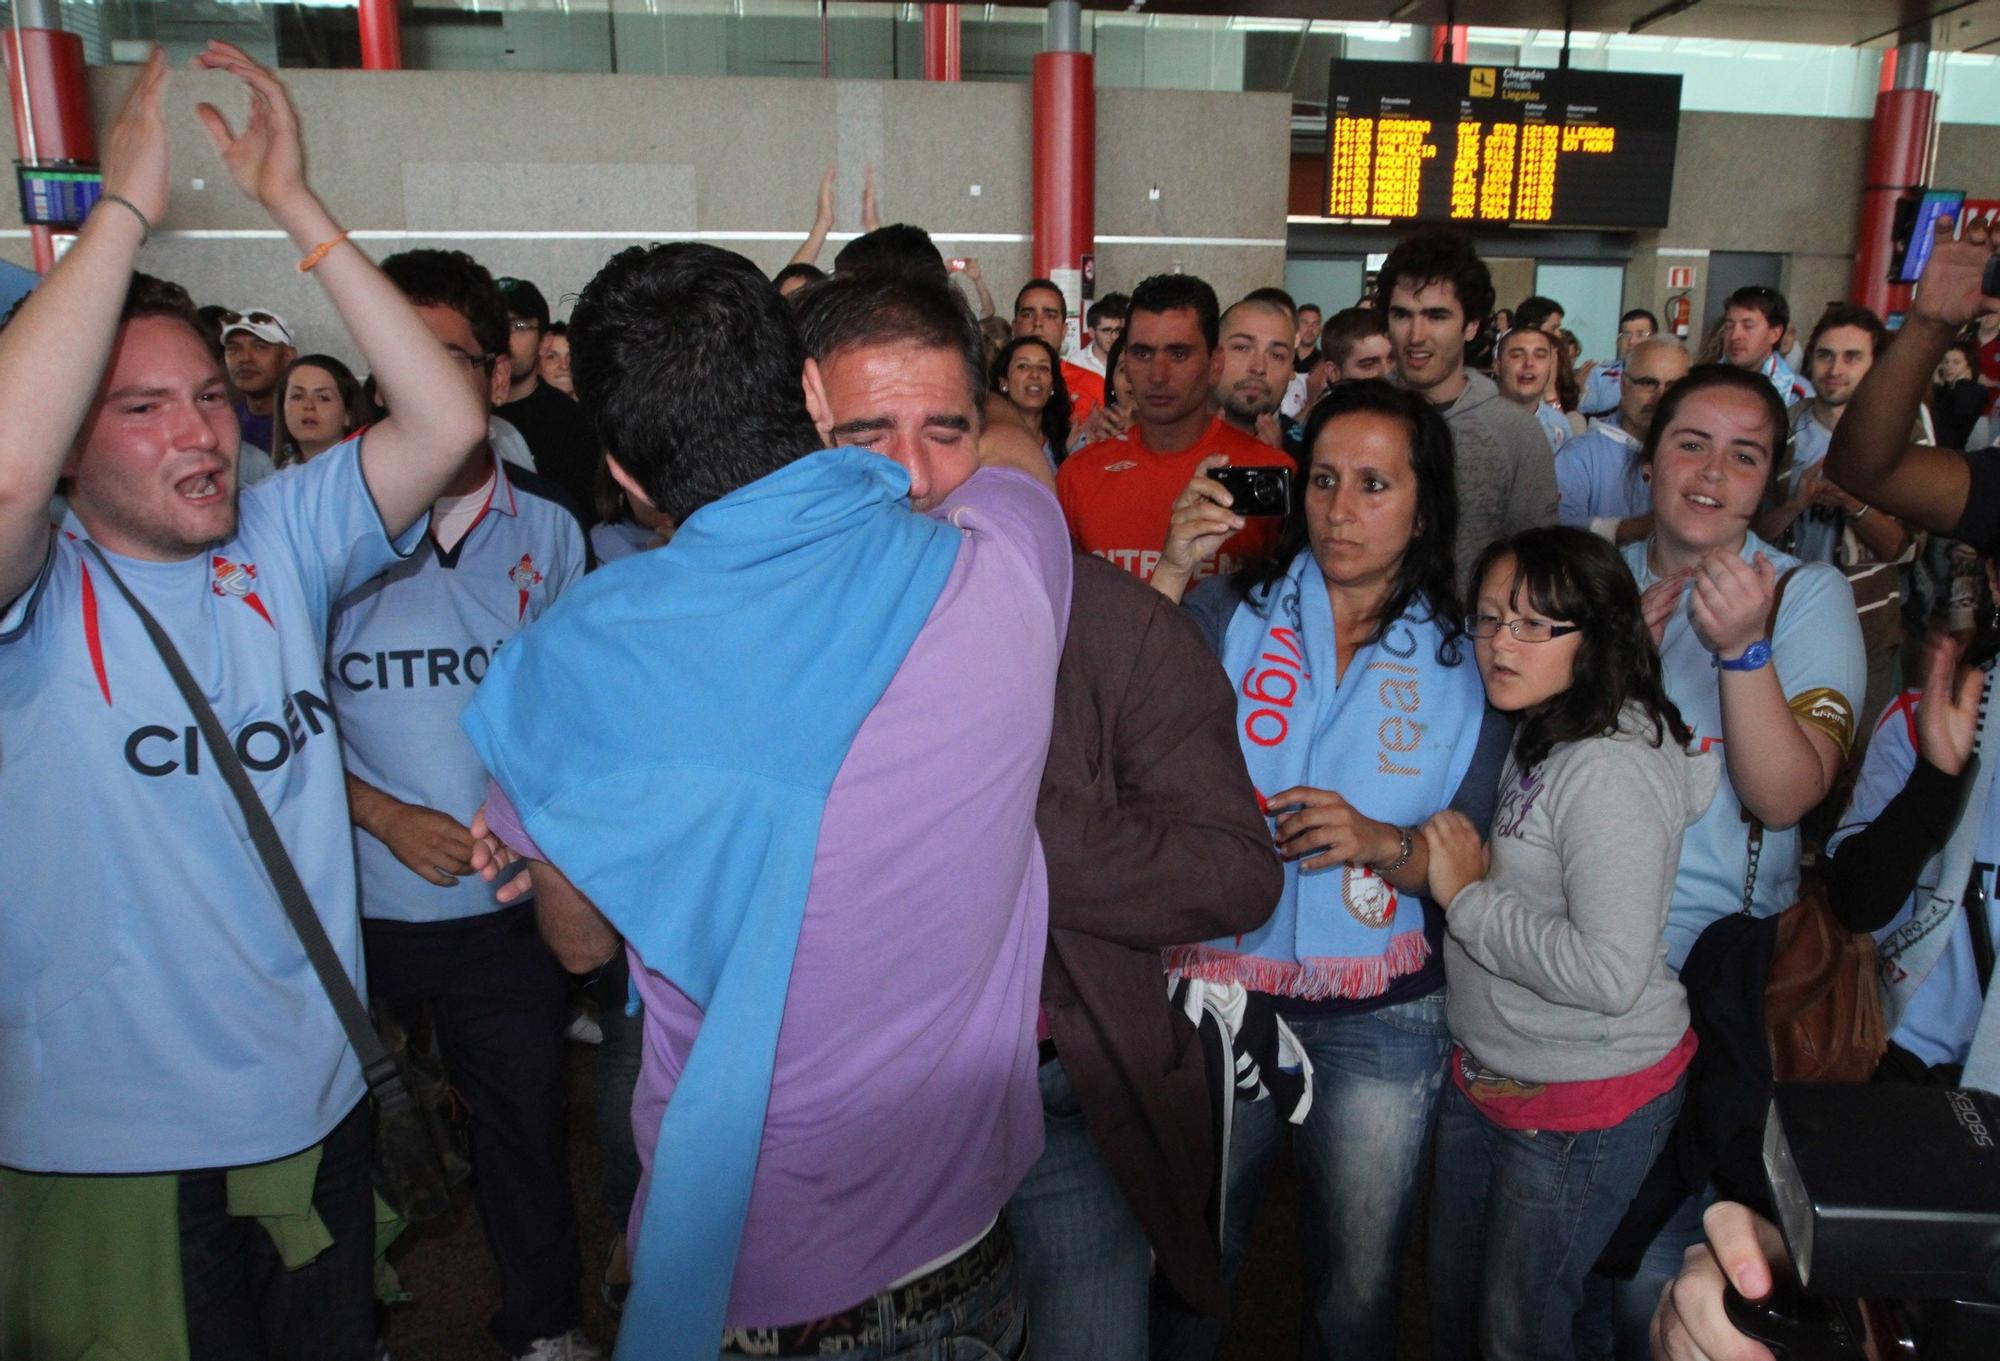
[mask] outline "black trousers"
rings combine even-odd
[[[469,1105],[474,1200],[501,1279],[502,1306],[489,1326],[510,1354],[525,1351],[533,1340],[566,1332],[580,1323],[578,1244],[567,1153],[564,1042],[568,979],[536,930],[532,905],[524,904],[472,918],[419,924],[370,919],[363,921],[370,993],[409,1021],[426,1004],[448,1078]]]
[[[374,1222],[370,1109],[365,1100],[326,1136],[314,1190],[314,1205],[335,1241],[312,1262],[296,1270],[286,1270],[267,1231],[256,1220],[232,1217],[227,1211],[226,1170],[182,1172],[179,1189],[179,1232],[190,1356],[200,1361],[364,1361],[373,1354],[374,1326],[373,1299]]]

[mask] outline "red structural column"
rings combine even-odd
[[[1431,61],[1438,62],[1464,63],[1468,60],[1469,25],[1432,25],[1431,30]]]
[[[1889,281],[1888,273],[1893,254],[1892,234],[1897,202],[1903,195],[1925,185],[1932,165],[1938,95],[1923,89],[1885,89],[1877,95],[1862,191],[1854,269],[1849,290],[1853,299],[1884,316],[1908,309],[1912,289]]]
[[[364,70],[399,70],[403,68],[403,61],[399,14],[397,0],[359,0],[359,30]]]
[[[70,161],[91,164],[97,160],[97,147],[91,119],[82,41],[75,35],[48,28],[6,28],[0,35],[11,98],[19,158],[28,162]],[[55,263],[54,230],[44,226],[29,229],[35,268],[46,273]]]
[[[1033,116],[1033,272],[1062,284],[1073,307],[1081,300],[1078,279],[1084,256],[1094,253],[1094,162],[1095,140],[1094,65],[1091,55],[1078,51],[1042,52],[1034,57],[1032,76]]]
[[[960,4],[927,3],[923,6],[922,23],[923,47],[923,76],[926,81],[959,82],[962,77],[962,60]]]

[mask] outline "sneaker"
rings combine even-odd
[[[569,1023],[564,1032],[565,1038],[571,1041],[592,1046],[602,1045],[603,1033],[598,1021],[586,1011],[580,1009]]]
[[[587,1340],[581,1329],[573,1329],[563,1334],[537,1339],[531,1343],[528,1349],[516,1357],[514,1361],[603,1361],[602,1353]]]

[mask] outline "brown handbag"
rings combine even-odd
[[[1776,940],[1765,989],[1765,1025],[1776,1081],[1865,1082],[1873,1074],[1887,1046],[1875,942],[1870,933],[1849,931],[1834,917],[1824,888],[1815,883],[1778,916]],[[1741,911],[1750,915],[1764,828],[1747,810],[1749,854]],[[1766,632],[1772,636],[1789,572],[1778,581]]]

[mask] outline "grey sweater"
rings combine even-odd
[[[1721,767],[1715,754],[1688,755],[1672,742],[1653,746],[1651,723],[1628,707],[1617,734],[1562,744],[1525,777],[1510,754],[1493,825],[1491,868],[1486,878],[1463,889],[1446,911],[1447,1018],[1452,1034],[1477,1062],[1526,1083],[1597,1080],[1634,1073],[1656,1062],[1678,1043],[1690,1021],[1683,988],[1667,965],[1663,933],[1685,830],[1701,817],[1718,787]]]
[[[1557,523],[1559,498],[1552,450],[1536,419],[1525,409],[1501,397],[1493,380],[1475,371],[1467,372],[1468,385],[1458,398],[1440,410],[1453,435],[1459,522],[1454,547],[1461,594],[1465,594],[1478,555],[1492,542],[1519,531]]]

